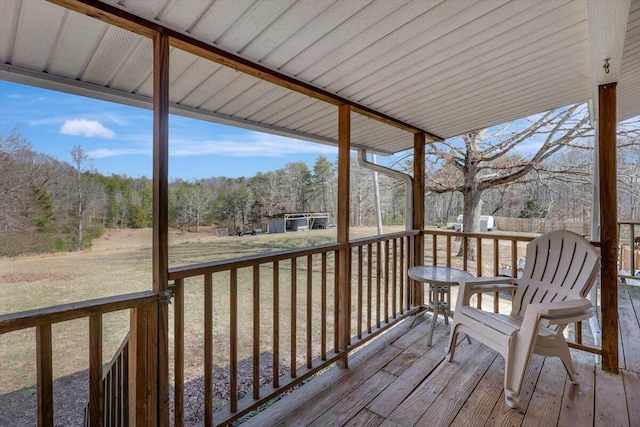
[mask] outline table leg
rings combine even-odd
[[[427,341],[427,345],[430,346],[432,345],[432,338],[439,310],[439,305],[437,299],[437,290],[436,293],[436,300],[434,301],[433,308],[433,315],[429,330]]]
[[[450,315],[450,303],[449,305],[450,297],[450,287],[448,286],[447,285],[441,295],[442,297],[441,301],[443,302],[444,320],[445,325],[449,326],[449,322],[448,319]]]

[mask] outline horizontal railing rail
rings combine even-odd
[[[338,243],[331,243],[298,249],[291,249],[260,254],[241,257],[175,267],[169,268],[169,280],[176,280],[199,276],[209,273],[214,273],[266,263],[291,259],[293,256],[300,257],[343,249],[347,245]]]
[[[618,221],[618,276],[621,281],[629,279],[628,283],[633,284],[637,284],[632,280],[637,280],[637,283],[640,283],[640,275],[635,275],[640,267],[640,232],[635,231],[640,228],[640,220],[630,221]]]
[[[517,277],[519,270],[519,259],[524,260],[525,250],[525,244],[533,240],[535,236],[512,235],[492,232],[482,233],[470,233],[439,229],[425,229],[423,233],[429,242],[425,242],[425,264],[440,265],[459,268],[470,272],[478,277],[506,275],[513,277]],[[602,350],[599,346],[583,343],[582,322],[574,323],[574,341],[568,340],[568,346],[595,354],[602,354]],[[493,311],[499,313],[501,295],[499,293],[492,293]],[[477,294],[476,303],[478,308],[483,309],[483,294]],[[459,242],[457,251],[454,255],[454,242]],[[596,247],[600,247],[600,242],[591,242]],[[492,242],[488,245],[484,245],[486,241]],[[471,250],[476,252],[470,257]],[[484,248],[490,246],[489,251]]]
[[[66,321],[132,308],[142,303],[150,302],[158,299],[158,295],[150,290],[140,292],[96,299],[30,310],[2,315],[0,315],[0,334],[43,325],[49,325],[61,322]]]
[[[421,232],[417,230],[354,240],[348,244],[334,243],[171,268],[168,276],[173,282],[170,288],[174,293],[174,418],[177,426],[183,425],[185,417],[184,397],[185,383],[185,313],[195,308],[191,302],[185,304],[185,297],[200,299],[204,335],[203,339],[204,421],[205,426],[228,424],[337,361],[345,358],[350,351],[416,311],[418,307],[412,307],[406,271],[410,265],[413,241]],[[345,349],[339,349],[338,307],[339,303],[337,261],[340,251],[348,251],[351,258],[351,272],[348,301],[350,315],[348,330],[350,338]],[[228,326],[227,343],[215,342],[217,358],[222,353],[228,354],[227,403],[214,402],[214,318]],[[250,363],[250,387],[240,390],[239,380],[242,363],[240,353],[243,348]],[[271,365],[272,376],[267,382],[263,374],[264,351]],[[222,320],[219,312],[228,312]]]
[[[386,241],[403,237],[412,236],[417,236],[422,233],[418,230],[410,230],[406,231],[386,234],[377,236],[367,237],[355,239],[350,240],[349,245],[352,248],[369,244]]]

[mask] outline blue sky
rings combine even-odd
[[[99,173],[150,177],[152,170],[152,112],[148,110],[4,81],[0,81],[0,135],[8,135],[14,127],[30,142],[35,151],[50,155],[60,160],[70,162],[70,149],[79,144],[89,155],[93,166]],[[170,145],[169,178],[173,180],[178,178],[190,180],[215,176],[250,177],[257,173],[278,169],[291,162],[303,161],[311,167],[319,155],[323,155],[333,162],[337,155],[337,147],[314,143],[172,115],[170,119]],[[546,135],[536,135],[515,149],[512,153],[529,156],[541,146]],[[520,131],[530,123],[522,119],[509,124],[508,131]],[[404,156],[400,153],[391,157],[378,157],[379,164],[388,164]],[[448,141],[456,146],[462,144],[458,137]],[[534,121],[539,115],[528,118]],[[488,131],[495,131],[499,126]]]
[[[93,167],[103,174],[125,174],[135,177],[145,175],[151,177],[152,159],[152,111],[4,81],[0,81],[0,134],[7,136],[16,125],[23,137],[31,143],[34,151],[44,153],[65,161],[70,162],[70,150],[78,144],[89,154]],[[303,161],[312,166],[318,155],[325,155],[332,162],[336,158],[337,148],[329,146],[171,115],[170,120],[170,156],[169,173],[170,179],[181,178],[190,180],[212,176],[249,177],[257,173],[278,169],[290,162]]]

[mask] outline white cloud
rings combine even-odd
[[[177,156],[214,155],[235,157],[244,156],[281,157],[285,155],[296,154],[337,154],[337,147],[324,144],[308,142],[285,137],[257,132],[250,132],[243,135],[234,136],[230,138],[217,140],[202,140],[198,141],[186,140],[170,140],[170,154]]]
[[[333,155],[337,154],[337,147],[323,144],[297,140],[281,136],[265,134],[258,132],[250,132],[213,140],[199,139],[170,138],[169,147],[171,156],[184,157],[212,155],[227,157],[281,157],[286,155],[307,154],[316,154]],[[100,148],[87,152],[92,159],[129,155],[152,155],[152,148],[151,144],[152,136],[147,134],[121,136],[118,140],[127,142],[128,147]]]
[[[68,120],[60,127],[60,133],[69,135],[89,137],[113,138],[116,134],[114,132],[100,123],[99,121],[83,119],[76,119],[72,120]]]
[[[94,159],[127,155],[140,155],[138,154],[150,155],[152,154],[150,149],[95,149],[97,150],[92,150],[87,153],[89,157]]]

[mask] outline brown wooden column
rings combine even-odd
[[[154,55],[153,66],[154,72],[153,121],[153,245],[152,253],[153,261],[153,291],[158,292],[166,292],[168,288],[168,137],[169,107],[169,40],[167,36],[160,34],[153,39],[154,45]],[[166,300],[161,299],[158,303],[157,322],[150,322],[150,337],[157,336],[157,340],[149,340],[157,354],[157,367],[149,366],[149,385],[153,388],[155,376],[157,395],[157,423],[153,425],[168,426],[169,420],[169,410],[168,347],[168,306]],[[153,331],[154,326],[157,330]]]
[[[38,413],[37,425],[40,427],[54,426],[53,384],[52,355],[52,329],[50,324],[42,325],[36,327],[36,359],[37,381],[37,403]]]
[[[425,172],[425,134],[421,133],[414,134],[413,191],[413,217],[412,224],[414,230],[424,230],[424,192],[425,184],[424,180]],[[424,237],[421,233],[420,235],[415,236],[415,243],[413,246],[413,265],[423,265],[424,255]],[[414,299],[411,304],[417,305],[420,304],[419,295],[420,297],[420,284],[414,280]]]
[[[345,245],[339,252],[337,263],[338,271],[338,324],[336,328],[338,336],[338,349],[345,352],[345,356],[337,363],[342,367],[348,367],[348,359],[346,350],[349,342],[350,332],[350,300],[349,296],[351,272],[349,242],[349,215],[350,193],[350,117],[351,111],[349,105],[339,105],[338,110],[338,144],[339,148],[338,161],[338,192],[337,241]]]
[[[617,272],[617,199],[616,138],[616,82],[598,86],[599,106],[598,119],[600,204],[601,228],[601,255],[602,259],[601,278],[602,344],[603,355],[602,366],[605,371],[618,373],[618,295]]]

